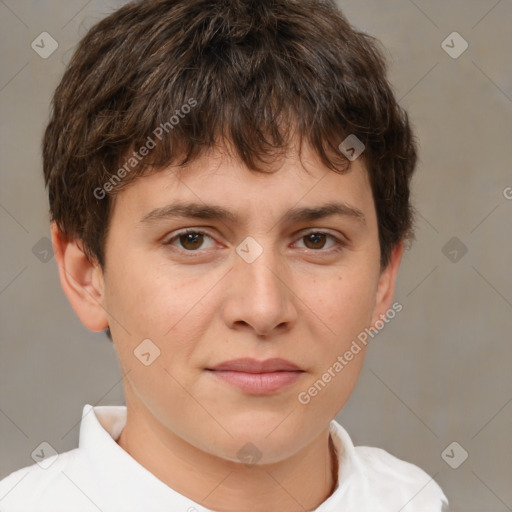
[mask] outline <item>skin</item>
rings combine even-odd
[[[308,146],[303,147],[302,164],[296,151],[279,161],[271,174],[254,174],[219,148],[197,159],[181,174],[171,167],[138,179],[117,194],[106,242],[105,269],[86,258],[77,241],[66,240],[53,224],[52,236],[62,287],[83,325],[95,332],[110,328],[122,369],[127,408],[127,423],[117,443],[139,463],[172,488],[208,508],[220,511],[302,511],[315,509],[330,496],[337,481],[330,464],[337,462],[329,448],[329,424],[350,396],[362,368],[365,352],[364,348],[305,406],[298,401],[298,394],[308,389],[350,346],[353,340],[390,308],[404,244],[395,246],[389,266],[381,271],[377,219],[368,176],[361,158],[351,163],[350,171],[343,175],[328,170]],[[246,393],[219,379],[205,368],[242,356],[262,360],[273,357],[285,358],[305,370],[293,384],[266,397]],[[239,221],[185,218],[161,219],[145,223],[140,219],[154,209],[180,200],[223,206],[241,216]],[[366,222],[346,215],[282,224],[278,219],[290,208],[319,206],[332,201],[342,201],[363,212]],[[235,250],[247,236],[253,237],[264,251],[253,263],[246,262]],[[160,349],[160,355],[146,367],[133,352],[148,337]],[[255,466],[242,464],[236,453],[249,442],[257,447],[261,457]],[[165,245],[182,228],[194,228],[209,234],[193,244],[182,236]],[[347,242],[340,252],[334,252],[335,241],[327,235],[316,241],[305,234],[323,231]]]

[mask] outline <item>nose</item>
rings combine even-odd
[[[298,316],[296,305],[297,295],[293,288],[293,284],[290,272],[286,269],[285,265],[273,251],[267,248],[252,262],[236,255],[234,267],[229,274],[229,282],[226,287],[227,293],[223,311],[224,320],[231,329],[250,329],[259,336],[270,336],[273,331],[277,329],[281,332],[289,330],[296,321]]]

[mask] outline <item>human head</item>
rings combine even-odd
[[[279,421],[292,392],[267,400],[226,392],[211,381],[206,366],[227,357],[295,357],[311,379],[318,377],[365,327],[384,314],[391,300],[403,242],[410,230],[409,183],[417,157],[407,115],[398,107],[386,78],[384,61],[373,38],[354,30],[329,1],[156,0],[128,4],[92,28],[80,44],[55,95],[53,113],[44,140],[45,175],[49,188],[52,219],[62,235],[56,253],[64,289],[85,326],[96,331],[111,325],[115,345],[124,371],[128,408],[149,411],[175,435],[201,450],[233,460],[244,436],[264,449],[265,461],[276,461],[305,446],[348,399],[361,369],[364,350],[307,409],[299,405],[289,437],[278,431],[267,439],[268,428]],[[224,223],[223,238],[235,247],[251,234],[265,249],[261,257],[247,266],[234,254],[192,265],[164,251],[162,240],[171,231],[156,223],[150,232],[140,227],[139,216],[169,200],[191,199],[198,190],[198,200],[210,205],[215,201],[251,216],[246,224]],[[344,259],[302,260],[276,250],[282,234],[274,230],[271,222],[301,199],[301,191],[311,198],[356,202],[367,218],[363,228],[355,216],[344,225],[356,240]],[[162,353],[147,370],[133,356],[140,343],[149,337]],[[365,151],[352,163],[337,148],[351,134],[364,143]],[[206,404],[234,435],[228,440],[197,404]],[[94,269],[75,253],[66,254],[66,239],[77,240]],[[107,195],[105,182],[117,184]]]

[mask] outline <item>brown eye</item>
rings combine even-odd
[[[343,238],[339,238],[327,232],[319,231],[312,231],[302,236],[297,243],[304,244],[301,248],[316,252],[320,255],[326,255],[338,252],[344,249],[347,244]],[[331,242],[328,242],[329,238]]]
[[[305,244],[308,249],[322,249],[325,245],[327,235],[324,233],[309,233],[302,238],[307,241]]]
[[[178,237],[182,247],[188,250],[195,250],[201,247],[203,240],[204,236],[202,233],[192,232],[183,234]]]
[[[213,238],[205,232],[199,231],[200,230],[189,229],[191,230],[179,232],[163,244],[185,252],[191,253],[195,252],[200,253],[200,249],[212,248],[215,244]],[[207,240],[210,240],[210,247],[203,247],[207,244]]]

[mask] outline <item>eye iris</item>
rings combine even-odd
[[[321,233],[312,233],[305,236],[306,241],[306,246],[309,248],[317,249],[322,248],[325,244],[325,239],[326,235]],[[319,239],[324,242],[324,243],[319,244],[322,246],[319,247],[314,244],[318,243]],[[308,242],[312,240],[313,242],[314,247],[310,247],[308,246]]]
[[[199,248],[202,244],[203,240],[203,235],[199,233],[187,233],[180,235],[179,240],[183,247],[191,250]],[[192,242],[192,247],[186,244],[190,243],[188,242]]]

